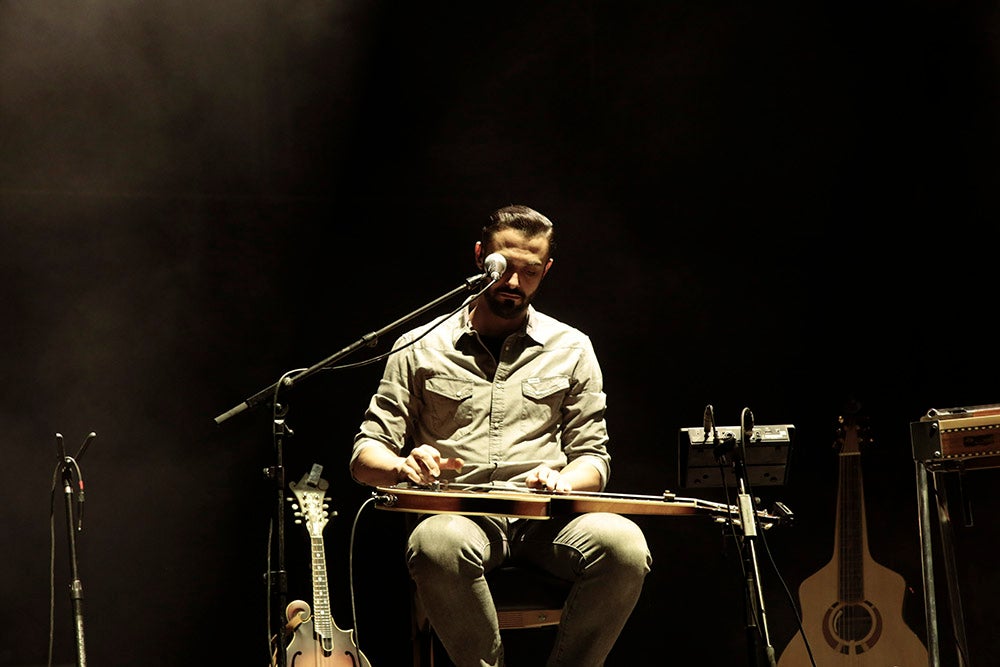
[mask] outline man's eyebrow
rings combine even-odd
[[[539,270],[544,267],[544,262],[538,262],[530,261],[528,262],[512,262],[511,264],[516,268],[523,270],[531,269],[535,270]]]

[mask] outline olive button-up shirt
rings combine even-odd
[[[433,444],[445,458],[461,457],[466,465],[461,471],[443,470],[440,480],[466,484],[522,481],[529,471],[543,463],[556,470],[583,456],[600,472],[603,489],[611,472],[602,373],[589,338],[580,331],[530,307],[524,328],[505,338],[497,361],[470,325],[468,309],[403,334],[395,341],[376,394],[372,396],[354,443],[352,461],[365,446],[384,446],[399,455],[420,444]]]

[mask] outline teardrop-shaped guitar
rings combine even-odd
[[[869,552],[863,488],[859,428],[855,414],[840,419],[839,481],[833,558],[827,565],[803,581],[799,589],[799,598],[802,609],[802,626],[817,667],[926,667],[929,653],[919,638],[905,622],[902,615],[905,581],[901,576],[873,560]],[[802,633],[797,633],[779,657],[777,667],[812,667]]]
[[[311,616],[309,605],[301,600],[291,601],[286,610],[286,617],[290,620],[289,627],[294,629],[286,649],[287,667],[372,667],[356,644],[353,631],[341,630],[332,619],[325,559],[325,547],[322,534],[328,519],[326,491],[329,483],[320,477],[322,467],[317,464],[297,483],[289,483],[299,506],[296,514],[305,523],[310,537],[313,599],[313,612]]]

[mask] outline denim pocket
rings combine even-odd
[[[521,385],[522,394],[525,398],[525,415],[527,419],[548,421],[556,417],[563,402],[563,398],[569,390],[570,382],[568,376],[553,376],[542,378],[533,377],[523,381]]]
[[[424,386],[425,390],[424,394],[425,406],[429,414],[432,427],[437,433],[446,433],[449,438],[460,429],[467,427],[472,422],[473,416],[472,398],[474,390],[474,383],[463,379],[440,376],[427,378]]]

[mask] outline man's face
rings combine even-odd
[[[491,247],[482,249],[480,260],[490,253],[497,252],[503,255],[507,262],[507,269],[497,282],[488,289],[484,296],[485,302],[493,314],[506,319],[514,319],[523,315],[534,297],[543,278],[551,264],[551,259],[548,255],[549,244],[545,235],[529,238],[519,231],[512,229],[506,229],[497,233],[492,240]]]

